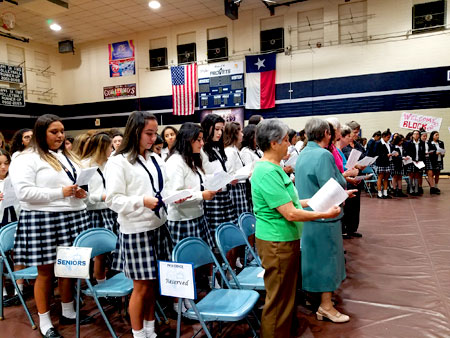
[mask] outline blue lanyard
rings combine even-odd
[[[72,172],[70,172],[58,159],[58,161],[63,169],[66,173],[69,178],[73,183],[74,184],[76,184],[77,176],[77,172],[74,166],[65,153],[64,156],[68,162],[72,170]],[[73,175],[72,173],[73,171]]]
[[[163,201],[162,199],[161,192],[163,189],[163,176],[160,168],[156,160],[152,155],[151,157],[152,161],[155,166],[156,169],[158,174],[158,184],[159,190],[156,190],[156,189],[154,185],[154,181],[152,176],[148,169],[142,162],[139,158],[137,158],[137,162],[144,168],[148,175],[152,186],[153,192],[155,193],[155,197],[158,199],[158,203],[156,207],[153,210],[157,216],[157,217],[161,218],[159,212],[161,208],[162,207],[166,212],[167,214],[166,206]]]

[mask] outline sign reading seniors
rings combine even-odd
[[[11,106],[20,107],[24,107],[25,105],[24,92],[23,90],[12,89],[6,88],[0,88],[0,105]]]
[[[110,77],[115,77],[126,76],[135,74],[135,47],[132,39],[125,41],[114,43],[108,45],[109,55],[109,59]]]
[[[89,278],[89,270],[92,248],[84,247],[69,247],[57,246],[57,255],[56,262],[54,266],[55,277],[76,278],[82,278],[84,279]]]
[[[159,271],[160,291],[161,295],[175,297],[191,299],[195,299],[196,295],[195,284],[192,264],[162,261],[158,261]]]
[[[131,97],[136,96],[136,84],[134,83],[132,84],[128,84],[113,86],[104,87],[103,90],[104,99],[110,99],[124,97]]]
[[[400,121],[400,127],[403,128],[415,130],[415,129],[419,130],[422,128],[426,130],[426,132],[439,131],[442,122],[442,118],[432,117],[433,116],[418,115],[416,114],[403,112]]]
[[[15,83],[23,83],[23,68],[18,66],[14,66],[0,63],[0,81],[4,82]]]

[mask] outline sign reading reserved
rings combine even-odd
[[[193,264],[185,263],[168,262],[164,261],[158,261],[159,273],[160,291],[161,295],[181,298],[196,299],[195,280],[194,282]]]

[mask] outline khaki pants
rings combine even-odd
[[[261,327],[261,338],[287,338],[291,336],[291,329],[294,312],[296,291],[300,260],[300,240],[285,242],[274,242],[261,240],[256,237],[256,242],[257,250],[265,270],[264,278],[264,282],[266,290],[266,296],[265,303],[262,314]]]

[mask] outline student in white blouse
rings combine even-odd
[[[175,142],[178,131],[175,127],[171,126],[166,126],[162,131],[161,133],[164,143],[162,150],[160,154],[163,160],[166,160],[169,154],[169,153]]]
[[[256,125],[247,125],[243,130],[243,137],[241,145],[242,147],[240,151],[241,158],[245,165],[252,164],[257,161],[261,158],[263,154],[258,148],[256,144]]]
[[[149,151],[156,139],[158,124],[155,116],[147,112],[134,112],[129,116],[121,145],[114,156],[110,157],[106,166],[106,205],[117,213],[120,229],[118,251],[117,257],[113,263],[114,268],[123,271],[127,277],[133,280],[133,291],[130,299],[129,310],[133,337],[155,337],[154,324],[155,289],[157,284],[157,260],[169,260],[171,249],[170,236],[166,227],[166,209],[162,199],[167,178],[165,168],[165,162],[157,155]]]
[[[103,132],[92,135],[84,147],[82,163],[85,168],[93,167],[97,167],[97,173],[93,175],[88,184],[88,197],[86,200],[88,213],[91,220],[91,226],[95,228],[106,228],[118,234],[117,223],[117,213],[108,208],[105,202],[106,194],[105,166],[113,149],[112,144],[112,140],[108,134]],[[100,255],[95,258],[94,265],[94,276],[98,283],[103,283],[106,279],[105,255]]]
[[[240,124],[237,122],[229,122],[225,125],[224,138],[225,153],[227,158],[226,163],[226,168],[228,173],[233,176],[235,175],[237,171],[245,165],[242,159],[238,148],[241,144],[243,136],[242,130]],[[252,207],[248,197],[247,196],[246,180],[240,180],[238,183],[230,188],[230,196],[237,214],[240,215],[244,212],[252,212]]]
[[[14,251],[14,258],[16,263],[28,266],[37,266],[38,276],[35,283],[34,292],[40,323],[40,329],[43,337],[60,337],[58,331],[53,327],[50,317],[50,300],[53,288],[54,268],[57,246],[71,246],[77,235],[82,231],[88,228],[89,218],[86,212],[86,206],[83,200],[86,196],[86,192],[75,184],[77,175],[80,171],[80,165],[76,157],[64,149],[64,127],[60,118],[54,115],[47,114],[39,117],[36,122],[33,133],[32,146],[18,155],[11,164],[10,173],[13,185],[21,206],[21,211],[16,233]],[[73,279],[59,278],[60,292],[62,303],[62,315],[60,319],[60,324],[75,323],[75,313],[73,303]]]

